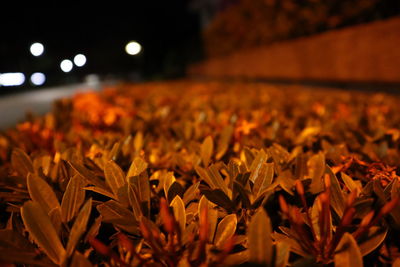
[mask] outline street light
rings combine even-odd
[[[136,55],[140,53],[142,48],[140,44],[138,42],[134,41],[130,41],[125,47],[125,50],[127,54],[132,55]]]

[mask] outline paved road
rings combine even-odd
[[[4,129],[12,126],[19,121],[24,119],[26,112],[30,111],[36,114],[43,114],[51,109],[52,103],[55,99],[57,99],[70,96],[80,91],[94,90],[98,90],[99,85],[91,86],[87,84],[84,83],[80,84],[76,84],[64,86],[47,88],[36,91],[20,93],[4,96],[0,98],[0,129]]]

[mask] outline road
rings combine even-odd
[[[25,118],[26,112],[32,112],[36,114],[43,114],[50,110],[54,100],[70,96],[80,91],[99,90],[100,86],[98,85],[91,85],[84,83],[80,84],[75,84],[64,86],[47,88],[30,92],[18,93],[4,96],[0,98],[0,129],[3,130],[14,125]]]

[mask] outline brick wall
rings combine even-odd
[[[222,77],[263,78],[297,80],[334,81],[357,82],[375,82],[400,83],[400,18],[396,17],[388,20],[371,23],[328,32],[310,37],[293,40],[247,50],[242,50],[225,57],[207,60],[201,63],[191,66],[188,70],[189,75],[221,78]]]

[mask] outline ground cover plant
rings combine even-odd
[[[400,126],[399,98],[394,95],[293,86],[277,86],[255,83],[178,81],[132,85],[121,84],[98,92],[83,93],[55,102],[52,111],[42,117],[31,114],[22,122],[0,134],[0,262],[6,266],[231,266],[257,264],[261,266],[399,266],[399,245],[400,210],[399,203]]]

